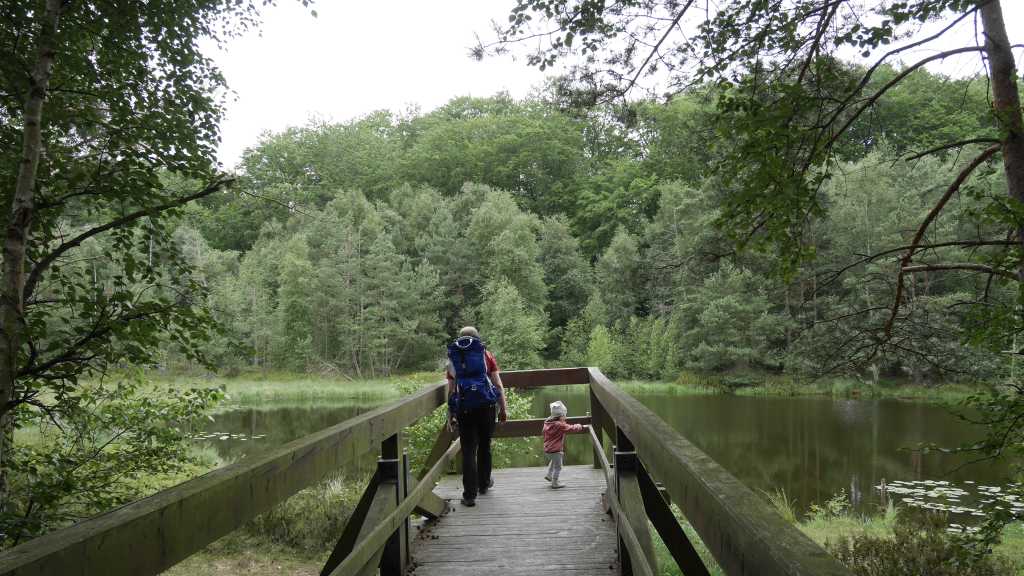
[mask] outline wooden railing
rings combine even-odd
[[[72,575],[149,576],[158,574],[296,493],[381,447],[384,459],[398,459],[398,432],[445,403],[445,385],[439,383],[386,406],[366,413],[275,449],[264,455],[248,458],[105,514],[27,542],[0,554],[0,575],[37,576]],[[381,486],[395,485],[395,478],[379,474],[374,477]],[[437,499],[430,503],[424,495],[424,513],[438,512]]]
[[[288,444],[263,455],[238,462],[109,513],[31,541],[0,554],[0,575],[156,575],[304,488],[379,448],[380,457],[373,475],[323,570],[322,576],[366,574],[403,575],[410,561],[409,518],[413,512],[433,518],[446,512],[448,504],[433,493],[434,485],[461,448],[451,432],[442,427],[422,470],[414,478],[402,447],[402,429],[444,404],[444,384],[436,384],[413,395]],[[569,419],[587,425],[594,448],[594,465],[606,472],[605,504],[616,521],[622,574],[656,575],[657,565],[649,524],[653,526],[686,576],[709,574],[707,569],[678,522],[667,500],[675,502],[727,575],[785,575],[850,576],[849,572],[752,492],[643,405],[613,384],[596,367],[503,372],[505,386],[523,388],[589,383],[591,416]],[[495,437],[540,435],[543,419],[510,421],[497,427]],[[611,461],[607,458],[608,437],[613,448]]]
[[[679,524],[658,484],[678,507],[725,573],[731,576],[756,575],[851,576],[850,572],[819,546],[779,515],[764,501],[637,400],[617,387],[596,368],[589,368],[587,381],[590,386],[591,416],[596,458],[596,465],[605,469],[610,495],[620,534],[620,559],[624,574],[652,575],[658,573],[647,522],[653,525],[682,572],[688,576],[708,574],[708,570]],[[605,435],[614,445],[612,464],[604,458]]]

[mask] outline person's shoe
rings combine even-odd
[[[462,505],[466,506],[467,507],[473,507],[477,504],[475,504],[475,499],[471,499],[463,498],[460,501]]]
[[[493,476],[489,481],[488,485],[479,489],[479,494],[481,495],[485,495],[491,487],[493,487],[494,483]]]
[[[566,485],[557,480],[552,482],[551,487],[553,489],[557,489],[564,488]]]
[[[548,482],[552,481],[551,480],[551,478],[549,474],[547,475],[545,475],[544,480]]]

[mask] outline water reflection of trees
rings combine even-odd
[[[802,506],[823,501],[841,490],[860,496],[860,504],[866,506],[879,502],[874,487],[884,480],[936,478],[998,481],[1005,472],[1005,464],[977,466],[946,475],[962,461],[950,454],[922,454],[909,449],[924,441],[954,447],[970,439],[969,429],[940,405],[884,400],[835,400],[828,398],[765,398],[726,396],[679,395],[641,391],[636,397],[748,486],[769,491],[781,487]],[[588,404],[585,388],[547,389],[535,393],[535,407],[539,418],[550,400],[563,399],[574,414],[583,414]],[[572,463],[590,463],[591,451],[584,438],[567,443],[567,459]]]
[[[824,501],[843,488],[848,494],[860,492],[865,507],[879,501],[873,487],[884,480],[968,479],[997,483],[1006,469],[990,465],[973,467],[950,476],[943,475],[959,463],[949,455],[919,453],[904,449],[925,441],[954,447],[970,438],[967,427],[940,406],[898,401],[833,400],[826,398],[763,398],[728,396],[681,395],[644,390],[636,394],[641,401],[751,488],[772,491],[780,487],[801,506]],[[218,415],[206,430],[264,437],[256,441],[236,438],[212,442],[221,456],[229,460],[259,453],[342,421],[370,409],[372,405],[322,406],[311,405],[229,411]],[[567,404],[571,415],[585,415],[590,407],[585,386],[543,389],[533,394],[533,417],[545,417],[549,402],[559,398]],[[568,464],[588,464],[592,459],[589,438],[576,434],[567,438],[566,451]],[[514,460],[514,466],[534,466],[543,464],[540,439],[535,440],[535,450]]]

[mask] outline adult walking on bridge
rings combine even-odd
[[[459,335],[448,347],[448,359],[446,367],[446,375],[448,386],[449,426],[457,426],[463,457],[462,463],[463,491],[461,503],[466,506],[474,506],[477,494],[485,494],[493,484],[492,477],[491,439],[494,431],[496,418],[503,422],[507,420],[507,404],[497,362],[493,354],[487,350],[476,328],[467,326],[460,330]]]

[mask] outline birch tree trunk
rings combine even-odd
[[[17,376],[19,353],[24,346],[24,306],[25,262],[35,204],[34,193],[42,141],[41,127],[44,102],[46,98],[54,60],[62,0],[46,0],[44,11],[41,16],[36,58],[29,81],[29,90],[25,105],[23,120],[23,148],[10,207],[3,244],[2,286],[0,286],[0,320],[3,330],[0,340],[0,511],[6,510],[8,491],[9,448],[12,440],[13,424],[11,412]]]

